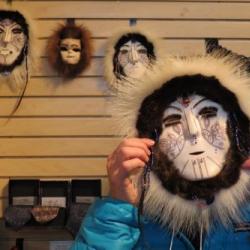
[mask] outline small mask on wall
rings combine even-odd
[[[73,78],[77,76],[89,66],[91,58],[92,52],[92,47],[90,41],[90,32],[84,27],[76,25],[72,22],[69,22],[65,25],[60,25],[58,28],[48,40],[48,58],[51,65],[63,78]]]
[[[0,10],[0,74],[1,82],[6,82],[12,90],[21,89],[19,98],[12,112],[12,114],[17,110],[21,102],[23,96],[26,89],[29,78],[29,68],[31,64],[31,48],[30,25],[24,15],[18,11],[10,10]]]
[[[130,79],[140,79],[144,74],[152,65],[157,59],[158,55],[157,41],[149,36],[138,30],[134,28],[124,31],[111,37],[107,48],[107,52],[105,56],[105,71],[104,75],[109,85],[115,88],[117,84]]]
[[[17,11],[12,11],[0,10],[0,72],[3,74],[9,74],[14,68],[22,63],[24,59],[27,54],[29,38],[29,27],[23,15]]]

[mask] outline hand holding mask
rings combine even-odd
[[[159,139],[154,148],[154,159],[150,174],[150,183],[143,202],[145,214],[175,232],[180,231],[195,235],[203,229],[207,231],[217,223],[227,226],[231,223],[244,218],[242,211],[245,203],[249,201],[250,176],[241,168],[242,163],[249,157],[250,139],[249,123],[250,115],[250,105],[249,86],[250,80],[246,71],[247,67],[239,58],[214,51],[210,55],[182,58],[170,58],[160,64],[156,65],[138,80],[130,80],[129,86],[125,85],[120,86],[113,101],[113,116],[116,120],[119,132],[130,137],[151,138],[153,131],[157,131]],[[138,182],[139,188],[142,182]]]

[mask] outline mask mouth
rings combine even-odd
[[[197,152],[188,153],[191,155],[199,155],[204,153],[204,151],[195,151]]]

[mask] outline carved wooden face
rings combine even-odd
[[[81,55],[81,43],[80,39],[69,38],[65,38],[60,41],[60,52],[62,59],[63,62],[67,64],[70,64],[75,65],[80,61]]]
[[[10,19],[5,19],[1,21],[0,22],[0,64],[5,66],[9,66],[15,64],[15,62],[23,50],[24,46],[27,41],[27,37],[24,33],[23,28],[18,24]]]
[[[223,167],[226,155],[230,146],[230,142],[227,133],[227,126],[228,114],[224,110],[221,105],[202,96],[196,95],[192,95],[185,98],[180,98],[168,105],[164,112],[162,122],[162,132],[160,138],[160,149],[173,163],[176,169],[178,169],[181,176],[186,179],[191,181],[211,178],[220,173]]]
[[[120,47],[118,54],[118,62],[122,68],[125,75],[129,77],[136,78],[138,78],[144,74],[150,62],[149,58],[148,57],[148,53],[146,47],[141,44],[140,42],[136,41],[132,41],[130,40]]]

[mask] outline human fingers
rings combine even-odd
[[[119,154],[118,152],[121,161],[124,161],[135,158],[138,158],[145,162],[147,162],[149,159],[150,151],[145,152],[145,150],[141,148],[137,147],[136,147],[125,146],[120,149]]]
[[[125,176],[126,176],[134,174],[139,170],[140,170],[140,169],[145,167],[146,162],[145,162],[138,158],[134,158],[123,162],[121,166],[121,170],[124,170],[122,171],[124,175]]]
[[[127,138],[123,140],[119,146],[120,148],[125,147],[134,147],[143,149],[148,155],[150,152],[149,148],[154,145],[154,141],[150,139],[146,138]]]
[[[250,171],[250,158],[244,162],[242,166],[242,168],[249,169]]]

